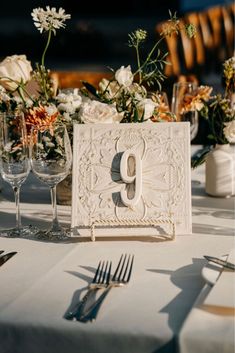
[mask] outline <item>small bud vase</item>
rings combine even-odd
[[[206,160],[205,183],[205,189],[207,194],[212,196],[219,197],[230,197],[235,195],[235,145],[225,144],[223,145],[216,145],[214,149],[207,154]]]

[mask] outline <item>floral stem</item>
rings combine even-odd
[[[26,105],[25,96],[24,98],[24,93],[23,89],[21,85],[19,85],[16,90],[17,90],[18,93],[22,100],[24,104],[25,105]]]
[[[50,43],[52,30],[50,29],[48,32],[48,36],[46,45],[42,55],[41,64],[41,65],[44,69],[45,65],[45,56],[48,49]]]
[[[153,54],[155,50],[161,42],[163,40],[164,36],[162,36],[155,44],[150,52],[147,57],[146,61],[145,62],[149,60]]]
[[[17,81],[10,78],[6,76],[1,76],[0,79],[4,78],[8,80],[17,84],[18,84],[17,88],[14,90],[18,92],[21,98],[25,105],[25,101],[24,94],[25,94],[32,100],[33,104],[35,101],[30,95],[26,89],[24,84],[22,83],[17,82]]]
[[[41,62],[41,68],[40,68],[42,80],[42,89],[44,93],[46,101],[48,100],[47,83],[47,76],[45,66],[45,56],[49,46],[51,39],[52,30],[50,29],[48,32],[48,36],[46,45],[42,55]]]
[[[137,43],[136,48],[137,63],[139,74],[139,84],[141,84],[142,80],[142,73],[140,69],[141,65],[140,66],[140,62],[139,47]]]
[[[164,37],[162,36],[155,44],[152,49],[149,53],[146,59],[141,66],[139,62],[138,64],[138,68],[134,74],[134,76],[139,73],[139,84],[143,83],[142,82],[142,69],[144,68],[151,58],[154,52],[163,39]],[[137,45],[136,47],[136,52],[137,50]],[[137,59],[138,61],[138,56]]]

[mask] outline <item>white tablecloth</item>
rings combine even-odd
[[[201,309],[192,308],[202,290],[209,290],[201,275],[201,271],[206,262],[202,255],[207,254],[217,256],[227,254],[234,244],[234,199],[217,199],[206,196],[204,190],[204,166],[192,173],[193,200],[193,235],[179,236],[173,241],[160,242],[122,241],[109,241],[54,243],[33,240],[0,238],[0,250],[19,252],[0,269],[0,353],[132,353],[175,352],[190,353],[195,352],[232,353],[233,338],[230,334],[221,336],[228,324],[234,323],[234,319],[213,317],[215,324],[219,322],[220,340],[229,342],[228,349],[222,349],[223,345],[215,346],[204,343],[196,329],[194,334],[194,325],[199,325],[205,316]],[[122,253],[134,253],[135,257],[133,273],[130,283],[125,287],[113,289],[107,297],[95,322],[87,324],[65,320],[64,316],[73,303],[83,295],[94,274],[95,269],[100,259],[112,260],[115,267]],[[48,188],[34,179],[32,174],[22,189],[21,202],[22,220],[24,224],[34,224],[44,228],[49,226],[51,218],[51,208]],[[0,197],[0,228],[14,225],[15,209],[11,188],[4,182]],[[65,225],[70,223],[70,206],[58,206],[59,217]],[[213,326],[208,326],[206,338],[213,341]],[[198,316],[194,315],[194,310],[199,310]],[[201,180],[200,185],[194,180]]]

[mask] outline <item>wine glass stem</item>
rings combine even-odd
[[[19,229],[21,228],[21,224],[20,207],[20,197],[19,199],[20,193],[20,188],[18,187],[13,187],[15,199],[16,209],[16,228]]]
[[[56,186],[50,188],[51,195],[51,199],[53,211],[52,229],[52,230],[57,231],[55,230],[60,230],[61,227],[60,226],[58,220],[57,212],[57,208],[56,191]]]

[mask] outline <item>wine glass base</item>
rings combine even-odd
[[[45,231],[41,230],[36,234],[35,238],[39,239],[37,240],[52,241],[65,241],[71,239],[70,233],[70,229],[66,230],[65,229],[55,230],[57,231],[50,229]]]
[[[35,236],[40,230],[35,226],[30,225],[28,226],[23,226],[19,228],[13,228],[0,230],[0,237],[19,238],[17,237],[24,238],[30,238]]]

